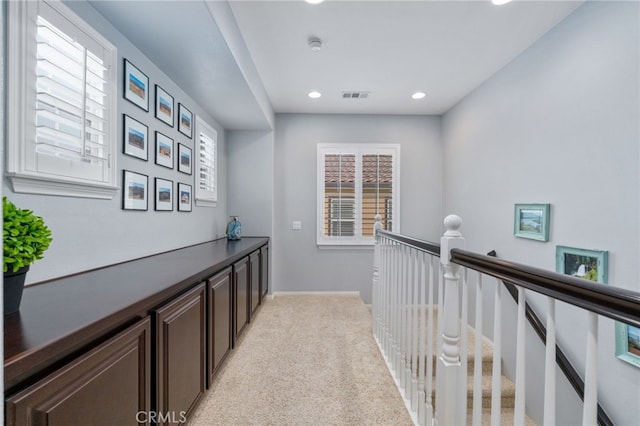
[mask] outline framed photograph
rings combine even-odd
[[[174,140],[163,134],[157,131],[155,134],[156,144],[155,163],[161,166],[173,169],[174,160]]]
[[[541,241],[549,241],[550,204],[515,204],[514,227],[514,235],[517,237],[531,239]]]
[[[148,161],[148,127],[140,122],[132,118],[125,114],[123,114],[123,153],[135,157]]]
[[[149,111],[149,80],[147,76],[135,66],[125,58],[124,61],[124,98],[146,111]]]
[[[179,103],[178,120],[178,128],[180,132],[184,134],[190,138],[192,138],[192,123],[193,119],[192,114],[183,104]]]
[[[191,175],[192,171],[191,164],[192,166],[192,150],[184,145],[182,144],[178,144],[178,171]]]
[[[148,176],[126,170],[123,170],[123,210],[142,210],[146,211],[148,208]]]
[[[192,209],[192,186],[187,184],[182,183],[178,183],[178,211],[190,212]]]
[[[155,211],[173,211],[173,183],[172,181],[159,178],[155,178]]]
[[[170,126],[173,127],[174,117],[174,98],[158,85],[155,85],[156,96],[155,115],[156,117]]]
[[[599,283],[607,283],[608,275],[608,252],[600,250],[591,250],[560,246],[556,246],[556,270],[557,272],[582,278]]]
[[[633,365],[640,368],[640,328],[625,324],[617,321],[615,325],[616,329],[616,356],[620,359]]]

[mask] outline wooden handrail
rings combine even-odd
[[[376,236],[381,236],[393,241],[399,242],[406,245],[411,247],[428,253],[435,256],[440,256],[440,245],[430,242],[423,240],[417,239],[378,229],[376,232]]]
[[[522,287],[598,314],[640,328],[640,293],[620,288],[590,282],[584,279],[499,259],[454,248],[451,252],[451,261],[499,279],[507,283]]]

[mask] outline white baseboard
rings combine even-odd
[[[268,301],[272,301],[274,299],[274,295],[272,294],[267,294],[265,297],[266,300]]]
[[[273,297],[278,296],[347,296],[351,297],[355,296],[360,297],[360,291],[280,291],[273,293]]]

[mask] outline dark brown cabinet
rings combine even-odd
[[[231,341],[232,331],[231,327],[232,319],[231,315],[232,297],[232,268],[227,268],[209,280],[207,284],[208,302],[208,386],[211,386],[215,374],[231,349]]]
[[[251,289],[251,293],[250,298],[251,306],[250,321],[252,318],[254,313],[258,306],[260,302],[260,252],[261,251],[257,250],[249,256],[250,284]]]
[[[151,328],[150,321],[147,317],[69,364],[18,393],[7,398],[6,405],[6,424],[10,426],[33,425],[62,426],[88,424],[100,426],[149,424],[146,414],[150,412],[150,387],[151,383],[150,364],[150,338]]]
[[[26,287],[20,314],[4,316],[4,356],[5,424],[12,426],[44,425],[49,426],[86,425],[172,425],[187,422],[249,321],[253,322],[268,287],[268,237],[248,237],[235,241],[219,239],[54,280],[48,284]]]
[[[260,300],[261,304],[268,292],[269,270],[269,246],[265,244],[260,250]]]
[[[172,424],[186,418],[195,407],[205,391],[206,365],[206,321],[205,284],[202,283],[155,311],[156,335],[156,368],[157,412],[169,416],[166,422],[158,422],[158,424]]]
[[[249,276],[248,258],[247,257],[233,265],[233,279],[234,301],[234,309],[235,313],[234,324],[234,345],[240,335],[248,322],[249,318]]]

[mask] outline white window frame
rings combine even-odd
[[[199,116],[196,116],[195,135],[194,139],[196,155],[196,161],[194,161],[195,195],[195,202],[197,206],[210,207],[216,207],[218,199],[218,144],[217,131]],[[214,164],[208,164],[207,167],[214,169],[214,190],[210,191],[200,188],[199,181],[200,166],[202,159],[200,155],[200,133],[203,132],[213,140]]]
[[[369,246],[375,243],[374,235],[368,236],[361,235],[362,231],[362,159],[365,154],[393,155],[393,170],[392,181],[393,189],[392,208],[393,232],[400,233],[400,144],[349,143],[351,144],[318,143],[317,148],[317,246]],[[356,158],[355,197],[356,210],[355,227],[355,236],[339,236],[332,237],[324,235],[324,224],[326,219],[324,215],[325,185],[325,166],[324,162],[325,156],[332,154],[354,154]]]
[[[117,191],[116,139],[117,129],[116,111],[117,95],[117,48],[58,0],[39,0],[37,1],[7,1],[7,111],[6,174],[10,180],[15,192],[103,199],[112,199]],[[54,16],[64,22],[66,26],[80,33],[92,43],[97,44],[104,49],[109,83],[107,91],[106,109],[108,117],[105,135],[106,167],[101,181],[65,174],[69,167],[73,167],[72,160],[59,161],[60,166],[55,174],[38,171],[34,165],[35,148],[36,84],[35,66],[36,58],[36,44],[32,42],[36,36],[38,14],[41,9],[49,9],[46,16]]]

